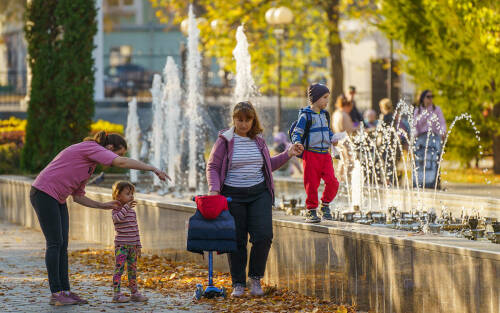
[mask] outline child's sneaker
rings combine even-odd
[[[262,289],[260,279],[255,279],[251,278],[250,281],[251,289],[250,293],[254,296],[262,296],[264,295],[264,291]]]
[[[136,302],[144,302],[148,301],[148,298],[145,296],[137,292],[138,293],[133,293],[130,298],[131,301]]]
[[[245,287],[243,285],[237,284],[233,287],[233,290],[231,294],[231,297],[240,297],[244,295],[245,291]]]
[[[317,216],[316,209],[308,209],[305,218],[305,222],[308,223],[318,223],[322,220]]]
[[[77,300],[73,299],[65,294],[65,293],[61,291],[62,292],[54,293],[52,294],[50,299],[49,304],[52,305],[60,306],[77,304]]]
[[[322,219],[327,220],[333,220],[333,216],[331,214],[330,209],[328,205],[323,205],[320,210],[321,210]]]
[[[130,298],[121,293],[115,293],[113,297],[112,302],[117,303],[125,303],[130,301]]]

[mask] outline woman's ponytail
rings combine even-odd
[[[87,137],[83,140],[86,141],[94,141],[100,145],[104,147],[111,144],[113,147],[114,151],[118,150],[123,147],[125,149],[127,149],[127,144],[125,140],[121,135],[114,133],[108,134],[104,131],[101,131],[97,133],[92,137]]]

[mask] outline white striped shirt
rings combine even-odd
[[[264,161],[262,154],[255,141],[247,137],[242,137],[234,133],[234,146],[231,164],[231,166],[228,170],[224,184],[233,187],[250,187],[259,184],[265,180],[263,170]]]

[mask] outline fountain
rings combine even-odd
[[[128,145],[128,149],[131,158],[135,159],[139,159],[140,144],[140,139],[141,133],[137,111],[137,101],[135,97],[128,103],[127,127],[125,133]],[[138,183],[138,170],[130,170],[130,179],[133,184]]]
[[[152,113],[153,117],[150,136],[151,142],[149,153],[149,159],[152,165],[165,170],[171,179],[170,188],[166,188],[167,185],[154,176],[153,185],[160,195],[164,195],[169,191],[181,192],[187,189],[194,191],[204,191],[204,167],[203,152],[204,146],[198,143],[204,142],[202,136],[204,132],[202,103],[203,99],[200,79],[201,65],[201,56],[198,50],[199,34],[195,17],[190,6],[189,14],[187,71],[186,78],[186,98],[182,100],[181,82],[177,65],[171,56],[167,57],[163,73],[163,82],[161,75],[154,74],[151,91],[152,97]],[[184,105],[187,110],[181,110]],[[151,187],[145,189],[150,191]]]
[[[179,155],[180,147],[180,134],[179,130],[181,127],[180,115],[181,97],[181,87],[178,68],[173,58],[169,56],[164,69],[164,82],[165,82],[163,94],[164,112],[166,128],[164,126],[164,135],[165,140],[164,144],[165,150],[164,156],[166,156],[167,173],[172,180],[171,183],[174,187],[178,184],[179,178],[180,163],[182,160]]]
[[[202,131],[203,122],[202,118],[203,114],[201,107],[203,100],[202,84],[200,82],[200,73],[202,72],[201,63],[201,55],[198,48],[199,42],[199,34],[198,23],[193,12],[193,8],[190,4],[188,18],[188,30],[187,49],[188,49],[186,66],[187,76],[187,82],[186,89],[187,97],[186,101],[187,107],[184,126],[187,133],[189,151],[188,156],[188,188],[194,191],[201,189],[204,178],[204,167],[203,154],[204,146],[199,143],[203,142],[202,137],[203,129]]]
[[[236,103],[243,101],[251,100],[256,95],[257,91],[251,70],[251,57],[248,50],[248,42],[245,34],[244,33],[244,24],[237,27],[236,38],[237,43],[232,53],[236,62],[235,88],[234,89],[233,102]]]
[[[152,97],[152,111],[153,115],[152,130],[151,144],[150,159],[152,165],[159,169],[163,168],[162,156],[163,134],[162,130],[164,126],[163,121],[162,94],[162,87],[161,76],[155,73],[153,80],[151,91]],[[161,186],[161,180],[154,174],[154,186],[159,187]]]

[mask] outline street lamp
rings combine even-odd
[[[186,19],[182,20],[180,24],[180,29],[182,33],[186,36],[188,36],[189,32],[189,21],[187,17]],[[208,21],[205,18],[201,17],[198,18],[196,18],[197,24],[197,25],[204,24]]]
[[[291,23],[293,19],[293,14],[291,10],[284,6],[276,8],[273,7],[267,10],[265,16],[267,23],[276,27],[273,32],[277,38],[278,48],[278,69],[277,71],[278,75],[277,90],[278,100],[278,104],[276,112],[276,124],[279,130],[281,129],[280,125],[281,119],[281,82],[282,78],[281,75],[282,41],[285,37],[286,33],[286,25]]]
[[[182,21],[180,25],[180,29],[182,33],[186,36],[188,35],[188,28],[189,22],[187,18],[183,20]]]

